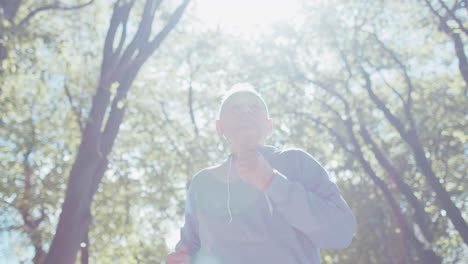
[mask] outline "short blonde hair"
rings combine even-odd
[[[262,96],[255,90],[254,86],[249,83],[243,82],[245,83],[238,83],[232,86],[229,90],[224,93],[221,99],[221,103],[218,112],[218,120],[221,119],[221,115],[226,103],[228,99],[237,94],[241,93],[245,93],[250,94],[255,96],[260,100],[264,107],[267,115],[267,118],[269,118],[269,113],[268,108]]]

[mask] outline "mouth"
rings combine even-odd
[[[242,129],[255,128],[256,126],[257,125],[253,122],[244,122],[246,123],[242,123],[237,126],[238,129]]]

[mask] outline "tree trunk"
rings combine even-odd
[[[57,229],[45,262],[49,264],[74,264],[81,243],[85,240],[91,217],[90,210],[93,197],[97,190],[108,164],[108,156],[111,151],[125,112],[125,99],[133,81],[142,65],[155,51],[180,19],[190,0],[185,0],[170,16],[167,23],[163,28],[154,38],[150,39],[155,12],[159,7],[162,1],[152,0],[146,0],[144,10],[137,32],[134,37],[123,50],[126,36],[126,30],[128,18],[135,1],[116,2],[107,34],[104,47],[104,53],[100,79],[96,94],[93,98],[91,110],[83,134],[81,143],[74,163],[71,170],[64,202]],[[112,99],[109,88],[112,83],[118,83],[117,94]],[[115,46],[116,32],[120,27],[123,31]],[[108,117],[104,124],[106,113]]]
[[[360,123],[360,132],[363,139],[365,143],[371,146],[371,149],[382,168],[386,171],[390,178],[395,184],[400,192],[404,195],[413,208],[414,212],[414,219],[416,220],[416,224],[420,227],[423,235],[428,242],[432,242],[434,236],[432,231],[429,226],[430,218],[424,210],[424,206],[415,195],[412,190],[410,186],[405,182],[400,174],[394,166],[390,162],[387,158],[384,153],[377,145],[371,137],[364,124]]]
[[[401,242],[400,249],[401,255],[397,263],[406,263],[402,257],[406,255],[405,251],[406,249],[405,245],[406,239],[407,237],[418,253],[421,263],[434,264],[438,264],[442,263],[442,259],[431,249],[425,249],[423,244],[417,239],[412,228],[408,224],[398,204],[395,200],[387,184],[376,175],[370,164],[365,158],[361,150],[361,147],[352,129],[352,118],[345,121],[348,134],[355,149],[355,155],[367,174],[369,175],[372,180],[381,190],[388,203],[389,203],[395,218],[401,230]]]
[[[425,249],[423,244],[417,238],[413,230],[405,219],[400,207],[388,187],[387,183],[378,177],[368,161],[365,158],[358,141],[352,128],[352,119],[342,120],[338,114],[338,118],[345,124],[347,134],[351,140],[351,144],[354,146],[354,151],[350,150],[346,141],[334,130],[324,123],[307,116],[310,120],[314,121],[317,125],[325,127],[336,139],[342,148],[356,157],[364,170],[375,184],[382,192],[386,201],[389,203],[393,216],[401,230],[400,240],[401,242],[399,250],[400,254],[398,259],[395,259],[396,263],[405,263],[404,257],[406,248],[404,243],[408,240],[416,251],[422,263],[434,264],[438,264],[442,263],[442,259],[431,249]]]
[[[84,242],[84,245],[81,246],[81,264],[88,264],[89,262],[89,238],[88,240],[89,232],[89,227],[88,230],[86,232],[85,238],[83,242]]]
[[[363,69],[362,70],[366,83],[365,87],[373,103],[382,111],[389,122],[398,132],[401,137],[410,147],[415,158],[417,167],[421,170],[427,181],[435,193],[438,200],[441,206],[447,213],[447,215],[458,232],[466,244],[468,244],[468,226],[461,214],[461,211],[456,207],[454,202],[450,199],[450,195],[440,182],[434,172],[428,159],[426,158],[424,149],[414,128],[407,131],[406,130],[401,120],[392,113],[381,99],[376,95],[372,89],[372,86],[369,74]]]

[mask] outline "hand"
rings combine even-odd
[[[182,245],[180,249],[176,252],[167,255],[165,260],[166,264],[187,264],[190,262],[190,258],[188,252],[188,248],[184,245]]]
[[[256,151],[250,150],[238,153],[238,157],[235,164],[237,168],[239,176],[241,179],[252,184],[258,188],[259,190],[264,191],[270,184],[272,180],[273,176],[273,169],[265,159],[260,153]]]

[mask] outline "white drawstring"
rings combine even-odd
[[[269,210],[271,217],[273,214],[273,207],[269,198],[265,192],[264,195],[267,202]]]

